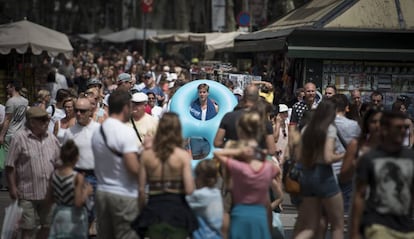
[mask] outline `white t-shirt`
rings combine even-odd
[[[87,170],[93,170],[95,167],[95,162],[93,153],[92,148],[92,136],[95,131],[99,130],[100,124],[92,120],[87,126],[83,126],[76,124],[65,131],[63,142],[65,142],[70,139],[74,140],[75,144],[78,146],[79,152],[79,159],[75,167],[82,169]]]
[[[123,157],[120,157],[114,154],[107,146],[107,145],[114,150],[123,154],[128,153],[138,153],[138,147],[136,143],[138,139],[133,129],[117,119],[111,118],[106,119],[102,125],[107,141],[106,145],[99,128],[94,132],[92,138],[92,148],[95,160],[95,174],[97,178],[97,190],[111,193],[119,195],[137,198],[138,196],[138,185],[136,177],[135,177],[130,174],[125,166]]]
[[[5,106],[1,104],[0,105],[0,123],[1,125],[4,121],[5,117]]]
[[[151,115],[155,118],[159,120],[161,117],[163,113],[163,108],[159,106],[154,106],[151,110]]]
[[[48,132],[53,134],[55,123],[66,117],[66,113],[65,113],[64,109],[60,109],[58,108],[54,105],[49,105],[46,110],[51,118],[51,119],[48,126]],[[54,111],[53,109],[54,106]]]

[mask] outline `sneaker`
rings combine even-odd
[[[8,191],[8,187],[0,184],[0,191],[4,191],[2,192]]]

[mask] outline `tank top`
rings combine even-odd
[[[74,204],[75,190],[75,184],[74,180],[77,173],[77,172],[73,171],[70,175],[65,176],[61,176],[56,173],[58,172],[53,172],[52,178],[53,196],[57,205],[73,206]]]

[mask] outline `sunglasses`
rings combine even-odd
[[[32,118],[43,123],[49,122],[50,120],[50,118],[48,117],[44,117],[40,118]]]
[[[399,130],[405,130],[409,129],[410,126],[408,125],[394,125],[393,127]]]
[[[74,110],[76,113],[79,112],[82,114],[87,113],[85,112],[89,111],[89,109],[74,109]]]

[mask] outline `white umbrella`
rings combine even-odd
[[[51,56],[54,57],[61,53],[62,53],[67,57],[71,56],[73,49],[69,41],[68,37],[64,34],[26,20],[21,20],[23,21],[0,25],[0,54],[9,54],[13,48],[18,53],[23,54],[27,52],[27,51],[30,46],[32,54],[38,55],[45,51]]]
[[[122,43],[135,40],[144,40],[144,31],[145,30],[132,27],[130,27],[130,28],[122,30],[122,31],[111,33],[104,35],[98,37],[101,39],[110,42],[118,43]],[[158,33],[154,30],[148,29],[146,31],[146,38],[148,38],[156,35]]]

